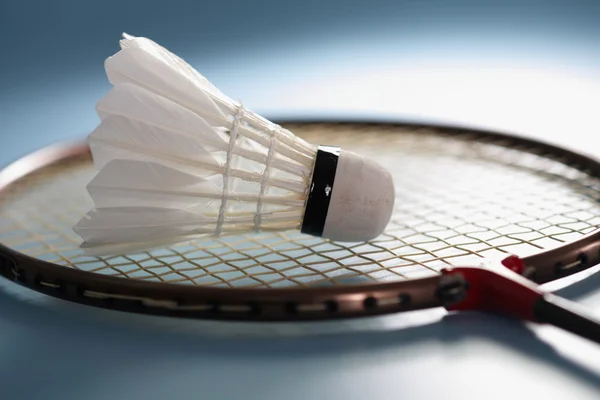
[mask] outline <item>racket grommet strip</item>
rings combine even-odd
[[[368,296],[370,297],[365,298],[363,302],[363,305],[365,309],[373,309],[378,307],[378,299],[372,296]]]
[[[42,290],[48,291],[49,290],[59,292],[65,292],[65,284],[62,282],[54,280],[50,280],[46,279],[40,274],[36,274],[33,280],[33,284]]]
[[[586,253],[580,253],[577,258],[579,262],[580,266],[579,264],[578,268],[582,268],[587,266],[588,262],[588,257]]]
[[[412,296],[411,298],[410,294],[401,294],[398,296],[399,304],[403,307],[407,307],[411,304],[412,300]]]
[[[289,314],[298,314],[298,303],[296,302],[290,301],[292,302],[287,302],[284,307],[286,312]]]
[[[563,276],[570,275],[579,271],[585,268],[588,263],[588,258],[587,254],[582,252],[577,257],[574,261],[567,263],[561,261],[557,262],[554,266],[554,271],[555,275],[559,276]]]
[[[24,269],[20,268],[16,270],[16,280],[21,283],[28,283],[27,276],[27,275]]]
[[[556,275],[562,275],[563,272],[565,268],[564,269],[564,264],[561,262],[557,262],[554,266],[554,271]]]
[[[95,299],[94,297],[88,296],[86,294],[87,288],[84,287],[80,285],[77,285],[75,288],[75,294],[77,297],[84,298]]]
[[[209,310],[212,313],[218,313],[222,310],[221,309],[222,306],[220,302],[216,301],[213,300],[208,303],[210,307]]]
[[[337,301],[333,300],[330,300],[325,302],[325,307],[328,312],[337,312],[339,309],[339,305]]]
[[[10,258],[6,256],[2,255],[0,255],[0,274],[5,277],[12,280],[15,279],[16,275],[16,262]]]
[[[257,316],[262,314],[262,310],[259,304],[258,304],[254,302],[251,302],[247,304],[248,309],[248,313],[252,315]]]

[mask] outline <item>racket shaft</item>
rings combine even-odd
[[[540,322],[548,323],[595,342],[600,343],[600,320],[588,314],[580,307],[576,304],[563,298],[550,294],[544,294],[536,303],[534,307],[534,314]]]

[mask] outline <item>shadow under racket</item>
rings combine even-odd
[[[518,320],[480,313],[448,314],[442,310],[417,311],[395,315],[343,321],[269,324],[187,320],[160,318],[92,308],[31,293],[18,293],[7,286],[0,289],[0,320],[24,328],[31,333],[25,338],[27,346],[19,350],[18,357],[3,360],[2,364],[11,366],[10,371],[2,373],[5,379],[17,378],[18,371],[36,369],[46,374],[58,365],[65,369],[71,379],[85,379],[86,375],[97,375],[98,371],[111,370],[115,364],[115,354],[124,354],[118,361],[125,369],[129,360],[139,360],[151,354],[154,359],[176,358],[216,357],[223,359],[273,361],[279,359],[298,360],[310,357],[319,359],[348,355],[370,359],[409,352],[421,346],[432,346],[459,356],[472,341],[492,342],[501,348],[518,352],[532,360],[548,364],[588,386],[600,390],[600,374],[597,369],[583,364],[569,356],[569,349],[555,348]],[[592,292],[594,287],[600,287],[600,273],[568,288],[573,293],[579,290],[579,295]],[[44,386],[43,392],[62,391],[63,387],[58,382],[56,388]],[[31,358],[39,361],[30,365]],[[66,346],[72,351],[63,351]]]

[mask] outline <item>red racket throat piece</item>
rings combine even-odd
[[[535,283],[522,276],[528,271],[523,261],[514,255],[502,260],[500,268],[461,267],[451,268],[444,270],[440,285],[439,295],[445,307],[451,311],[461,311],[474,310],[495,313],[534,322],[551,324],[596,342],[600,344],[600,320],[593,317],[576,304],[553,294],[543,292]]]

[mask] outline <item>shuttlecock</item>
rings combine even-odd
[[[272,231],[299,230],[304,233],[344,242],[366,241],[380,235],[389,221],[394,202],[394,186],[390,174],[374,161],[333,146],[318,146],[307,142],[285,129],[250,111],[223,94],[204,77],[178,57],[149,39],[125,35],[120,42],[121,50],[106,60],[105,69],[112,88],[96,107],[101,123],[87,138],[97,172],[87,188],[95,207],[77,223],[73,230],[83,239],[82,246],[89,255],[121,254],[191,240],[200,236],[248,233],[252,231]]]

